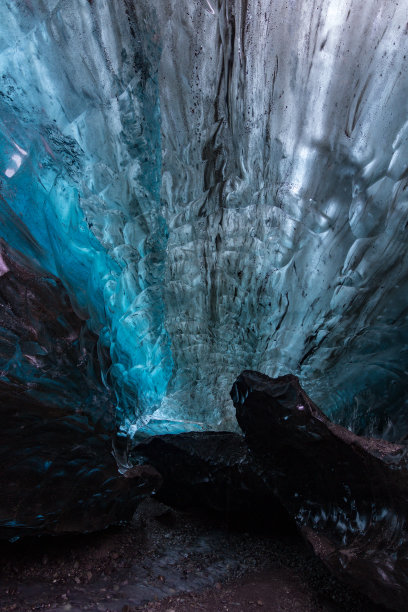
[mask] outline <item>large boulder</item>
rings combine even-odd
[[[317,554],[336,575],[364,592],[376,602],[402,612],[407,609],[408,587],[408,467],[406,446],[357,436],[348,430],[331,422],[305,393],[296,377],[289,375],[273,379],[254,371],[244,371],[234,383],[231,393],[240,427],[251,450],[267,471],[268,484],[275,492]]]
[[[155,436],[139,444],[133,451],[134,457],[155,467],[163,477],[163,484],[157,496],[162,501],[169,505],[183,509],[196,507],[205,508],[220,514],[228,521],[239,521],[241,525],[250,524],[252,528],[267,524],[270,528],[285,529],[293,525],[283,507],[265,481],[264,469],[260,463],[256,461],[250,452],[243,436],[232,432],[191,432],[174,435]]]

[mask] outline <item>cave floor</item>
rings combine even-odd
[[[0,610],[24,612],[33,610],[127,612],[146,610],[169,612],[202,611],[212,612],[257,610],[282,612],[297,611],[308,612],[378,612],[382,610],[337,582],[314,556],[295,532],[278,533],[263,529],[245,532],[215,517],[189,512],[175,511],[152,500],[147,500],[139,508],[130,526],[116,527],[97,534],[24,539],[14,543],[4,542],[0,544]]]

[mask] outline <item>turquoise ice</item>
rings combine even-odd
[[[115,0],[27,0],[0,4],[0,173],[1,179],[0,236],[63,280],[75,307],[112,357],[103,378],[116,393],[118,422],[124,432],[236,427],[228,389],[242,369],[256,369],[271,375],[295,373],[326,413],[358,431],[380,433],[392,439],[405,432],[407,351],[408,100],[406,6],[396,2],[320,0],[316,2],[276,0],[142,0],[134,2]]]

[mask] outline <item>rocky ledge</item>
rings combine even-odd
[[[407,609],[408,586],[408,536],[407,532],[408,492],[407,446],[360,437],[340,426],[333,424],[312,401],[301,387],[297,378],[293,374],[272,379],[257,372],[244,371],[235,382],[231,393],[236,409],[237,419],[250,449],[266,471],[269,485],[319,557],[334,574],[369,596],[373,601],[402,612]]]

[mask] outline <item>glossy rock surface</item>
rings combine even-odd
[[[237,418],[249,447],[266,470],[270,485],[317,554],[334,573],[368,595],[376,602],[401,612],[405,611],[408,592],[408,563],[407,559],[408,537],[407,523],[408,509],[408,466],[406,446],[357,436],[348,430],[332,423],[310,399],[295,376],[289,375],[273,379],[253,371],[244,371],[235,382],[231,393],[237,413]]]

